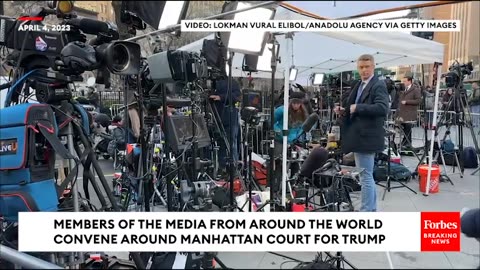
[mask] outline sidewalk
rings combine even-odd
[[[440,193],[432,194],[427,197],[418,192],[419,186],[417,179],[410,181],[408,186],[419,193],[414,194],[406,188],[395,189],[386,194],[385,201],[381,200],[383,193],[383,187],[377,186],[377,194],[379,211],[396,212],[445,211],[461,211],[463,207],[471,208],[480,207],[480,186],[479,175],[469,175],[474,171],[466,168],[464,178],[460,178],[457,168],[456,174],[452,174],[452,167],[447,166],[448,174],[455,185],[445,182],[440,184]],[[475,269],[480,266],[480,244],[476,240],[468,238],[462,235],[461,242],[461,252],[430,252],[426,253],[400,252],[390,252],[394,269]],[[268,253],[263,252],[255,253],[220,253],[219,257],[228,267],[235,268],[286,269],[291,269],[299,263]],[[349,252],[344,254],[345,258],[351,262],[357,269],[390,269],[386,252]],[[312,261],[317,253],[313,250],[310,254],[297,252],[289,253],[281,253],[296,259],[306,261]],[[413,157],[403,157],[403,163],[413,171],[419,160]],[[359,194],[352,193],[355,207],[359,209]],[[344,269],[350,269],[346,264]],[[396,187],[396,182],[391,184]]]

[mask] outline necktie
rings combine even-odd
[[[360,100],[360,98],[363,92],[365,84],[366,83],[362,82],[357,92],[356,100],[355,103],[357,104]]]

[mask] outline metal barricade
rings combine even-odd
[[[121,108],[125,105],[121,104],[112,104],[110,107],[110,109],[112,117],[113,117],[119,114],[122,110]]]
[[[18,251],[4,245],[0,245],[0,258],[13,264],[19,266],[23,267],[26,269],[64,269],[64,268],[46,261],[40,259],[24,253]]]

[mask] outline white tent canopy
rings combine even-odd
[[[430,64],[443,61],[444,45],[439,43],[413,36],[408,33],[396,32],[296,32],[292,39],[285,39],[285,35],[279,36],[277,41],[280,45],[280,55],[282,62],[278,65],[276,78],[284,78],[284,86],[289,84],[289,68],[293,65],[298,69],[297,82],[303,83],[314,73],[330,73],[356,70],[356,59],[363,54],[371,54],[375,56],[376,68],[406,65],[425,64]],[[280,9],[275,16],[275,20],[312,20],[312,19],[294,12]],[[243,54],[235,54],[232,63],[232,77],[245,77],[246,73],[242,72]],[[282,206],[286,204],[287,159],[282,159]],[[180,48],[180,50],[199,52],[202,47],[203,39]],[[283,115],[283,130],[288,130],[288,109]],[[255,77],[271,78],[271,72],[262,72],[251,75]],[[283,156],[287,156],[287,136],[283,135]],[[289,92],[285,90],[284,97],[284,106],[288,108]],[[270,62],[268,58],[264,60],[260,57],[258,65],[264,61]],[[438,101],[439,83],[437,86],[436,101]],[[435,118],[438,109],[436,105],[434,112]],[[433,149],[433,140],[430,148]],[[206,37],[212,39],[213,35]]]
[[[293,64],[299,70],[297,80],[307,79],[312,73],[331,73],[355,70],[357,57],[366,53],[374,55],[377,67],[388,67],[404,65],[429,64],[436,62],[443,62],[444,45],[436,42],[424,39],[403,32],[296,32],[293,38]],[[314,19],[278,7],[275,20],[312,20]],[[232,68],[234,77],[245,77],[247,72],[242,72],[243,54],[236,53],[233,60]],[[280,55],[283,63],[286,57],[292,58],[292,54],[286,55],[286,42],[284,36],[276,36],[280,46]],[[203,39],[182,47],[180,50],[199,52],[202,47]],[[271,78],[271,72],[252,73],[252,77]],[[283,64],[279,63],[277,67],[278,72],[276,78],[283,78]],[[213,39],[213,35],[209,35],[205,39]],[[271,61],[267,56],[267,67]]]

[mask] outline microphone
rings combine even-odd
[[[318,114],[314,113],[307,118],[302,127],[302,133],[306,133],[310,131],[317,122],[319,119],[319,118]]]
[[[317,122],[319,119],[319,118],[318,114],[314,113],[313,113],[306,119],[302,126],[302,132],[295,138],[294,142],[298,140],[301,136],[309,132]]]
[[[305,160],[302,165],[300,171],[300,175],[306,177],[310,178],[312,175],[314,171],[315,171],[324,165],[325,165],[328,159],[328,155],[329,155],[328,151],[324,148],[320,147],[315,147]]]
[[[318,170],[321,171],[325,171],[329,169],[333,168],[338,172],[342,171],[341,170],[339,163],[334,159],[332,158],[333,159],[328,159],[324,165]]]
[[[68,20],[67,22],[71,25],[82,30],[82,32],[89,34],[95,35],[99,33],[108,33],[110,28],[108,24],[104,22],[92,19],[79,17],[77,18],[73,18]]]

